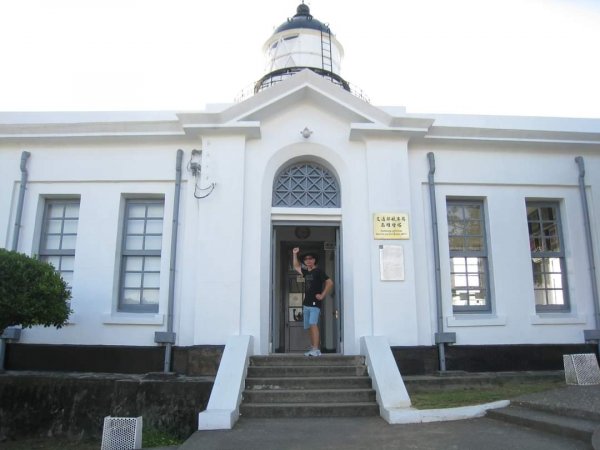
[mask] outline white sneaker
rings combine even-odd
[[[317,356],[321,356],[321,353],[319,349],[311,349],[303,354],[306,356],[311,356],[315,357]]]

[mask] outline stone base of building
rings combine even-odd
[[[160,372],[164,370],[164,347],[156,346],[149,347],[135,346],[100,346],[64,345],[20,344],[16,343],[7,345],[5,370],[57,371],[62,372],[93,372],[135,374],[141,374],[155,372]],[[172,371],[179,374],[191,376],[215,376],[225,346],[190,346],[190,347],[173,347]]]
[[[7,370],[55,371],[66,372],[95,372],[137,374],[163,371],[164,363],[164,347],[51,345],[13,343],[7,346],[5,366]],[[484,345],[478,346],[446,345],[446,370],[451,371],[482,372],[529,371],[563,370],[563,354],[588,353],[597,353],[597,346],[590,344],[538,344],[534,345]],[[189,376],[215,376],[225,346],[191,346],[173,348],[172,372]],[[438,348],[434,346],[425,346],[403,347],[397,346],[391,348],[402,375],[419,375],[432,374],[439,371]]]
[[[590,344],[523,344],[521,345],[447,345],[445,349],[446,370],[451,371],[481,372],[534,371],[563,370],[563,354],[590,353],[597,353],[597,346]],[[439,372],[439,359],[437,346],[398,347],[391,348],[402,375],[421,375]]]

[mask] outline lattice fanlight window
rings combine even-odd
[[[340,198],[338,186],[336,179],[332,176],[328,170],[317,164],[313,163],[302,163],[292,165],[284,169],[277,177],[274,184],[272,206],[279,207],[302,207],[333,208],[340,207]]]

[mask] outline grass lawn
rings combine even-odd
[[[434,409],[473,405],[486,403],[501,400],[509,400],[522,395],[539,392],[564,387],[566,383],[562,380],[553,380],[533,383],[506,383],[502,385],[481,387],[476,387],[467,389],[445,390],[440,390],[425,392],[420,392],[410,395],[413,407],[419,409]]]

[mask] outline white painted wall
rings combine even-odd
[[[30,255],[36,253],[44,197],[58,195],[78,195],[81,203],[72,306],[75,312],[71,324],[60,330],[37,328],[23,332],[21,343],[153,345],[154,332],[165,329],[176,150],[185,150],[176,282],[175,325],[178,346],[224,344],[231,335],[253,335],[253,353],[268,353],[269,336],[272,218],[299,220],[328,220],[341,223],[344,346],[347,354],[359,353],[361,336],[382,335],[394,346],[432,345],[436,328],[434,270],[427,179],[427,151],[435,152],[445,331],[456,331],[458,344],[582,343],[582,330],[594,327],[593,311],[575,156],[585,156],[596,256],[600,255],[599,210],[596,192],[600,186],[600,158],[595,147],[573,149],[571,145],[512,142],[457,142],[409,138],[407,134],[375,132],[350,140],[351,123],[361,120],[360,104],[340,104],[336,91],[310,93],[268,105],[280,91],[273,87],[262,108],[260,104],[243,119],[259,122],[259,136],[245,137],[243,131],[211,130],[175,139],[76,137],[50,140],[4,141],[0,149],[0,243],[8,247],[11,242],[21,150],[30,150],[29,175],[19,250]],[[165,205],[159,314],[125,314],[116,312],[123,200],[130,195],[163,195]],[[445,201],[447,196],[484,198],[487,217],[493,309],[490,314],[452,314]],[[560,201],[572,311],[562,314],[535,314],[525,207],[525,198],[551,199]],[[287,210],[271,207],[272,182],[278,171],[291,161],[313,160],[327,167],[338,177],[343,207],[332,210]],[[379,281],[379,245],[392,242],[373,240],[372,215],[378,212],[400,212],[409,214],[411,239],[394,243],[404,247],[405,281]],[[216,182],[214,192],[205,199],[194,199],[194,181],[186,167],[194,147],[203,150],[202,187]],[[308,140],[299,134],[306,126],[314,132]]]
[[[440,240],[443,310],[445,331],[457,332],[457,344],[470,345],[501,344],[582,343],[583,330],[595,327],[581,203],[578,188],[578,174],[573,153],[558,154],[553,150],[544,150],[534,145],[505,145],[496,151],[485,148],[462,149],[457,146],[419,146],[411,153],[412,195],[415,203],[424,206],[417,216],[425,235],[416,241],[426,244],[426,256],[420,255],[417,261],[430,274],[433,269],[433,256],[427,183],[428,167],[426,153],[433,150],[436,160],[436,190]],[[492,314],[454,314],[451,305],[446,210],[446,197],[472,197],[484,200],[492,294]],[[571,305],[571,312],[537,314],[535,308],[525,203],[526,199],[558,201],[560,205]],[[430,313],[432,330],[421,332],[421,342],[432,336],[436,329],[434,280],[422,274],[418,292],[419,299],[428,299],[428,305],[420,307],[419,324],[424,326]],[[593,168],[597,163],[597,157],[588,157],[586,161]],[[598,208],[593,208],[594,216]]]

